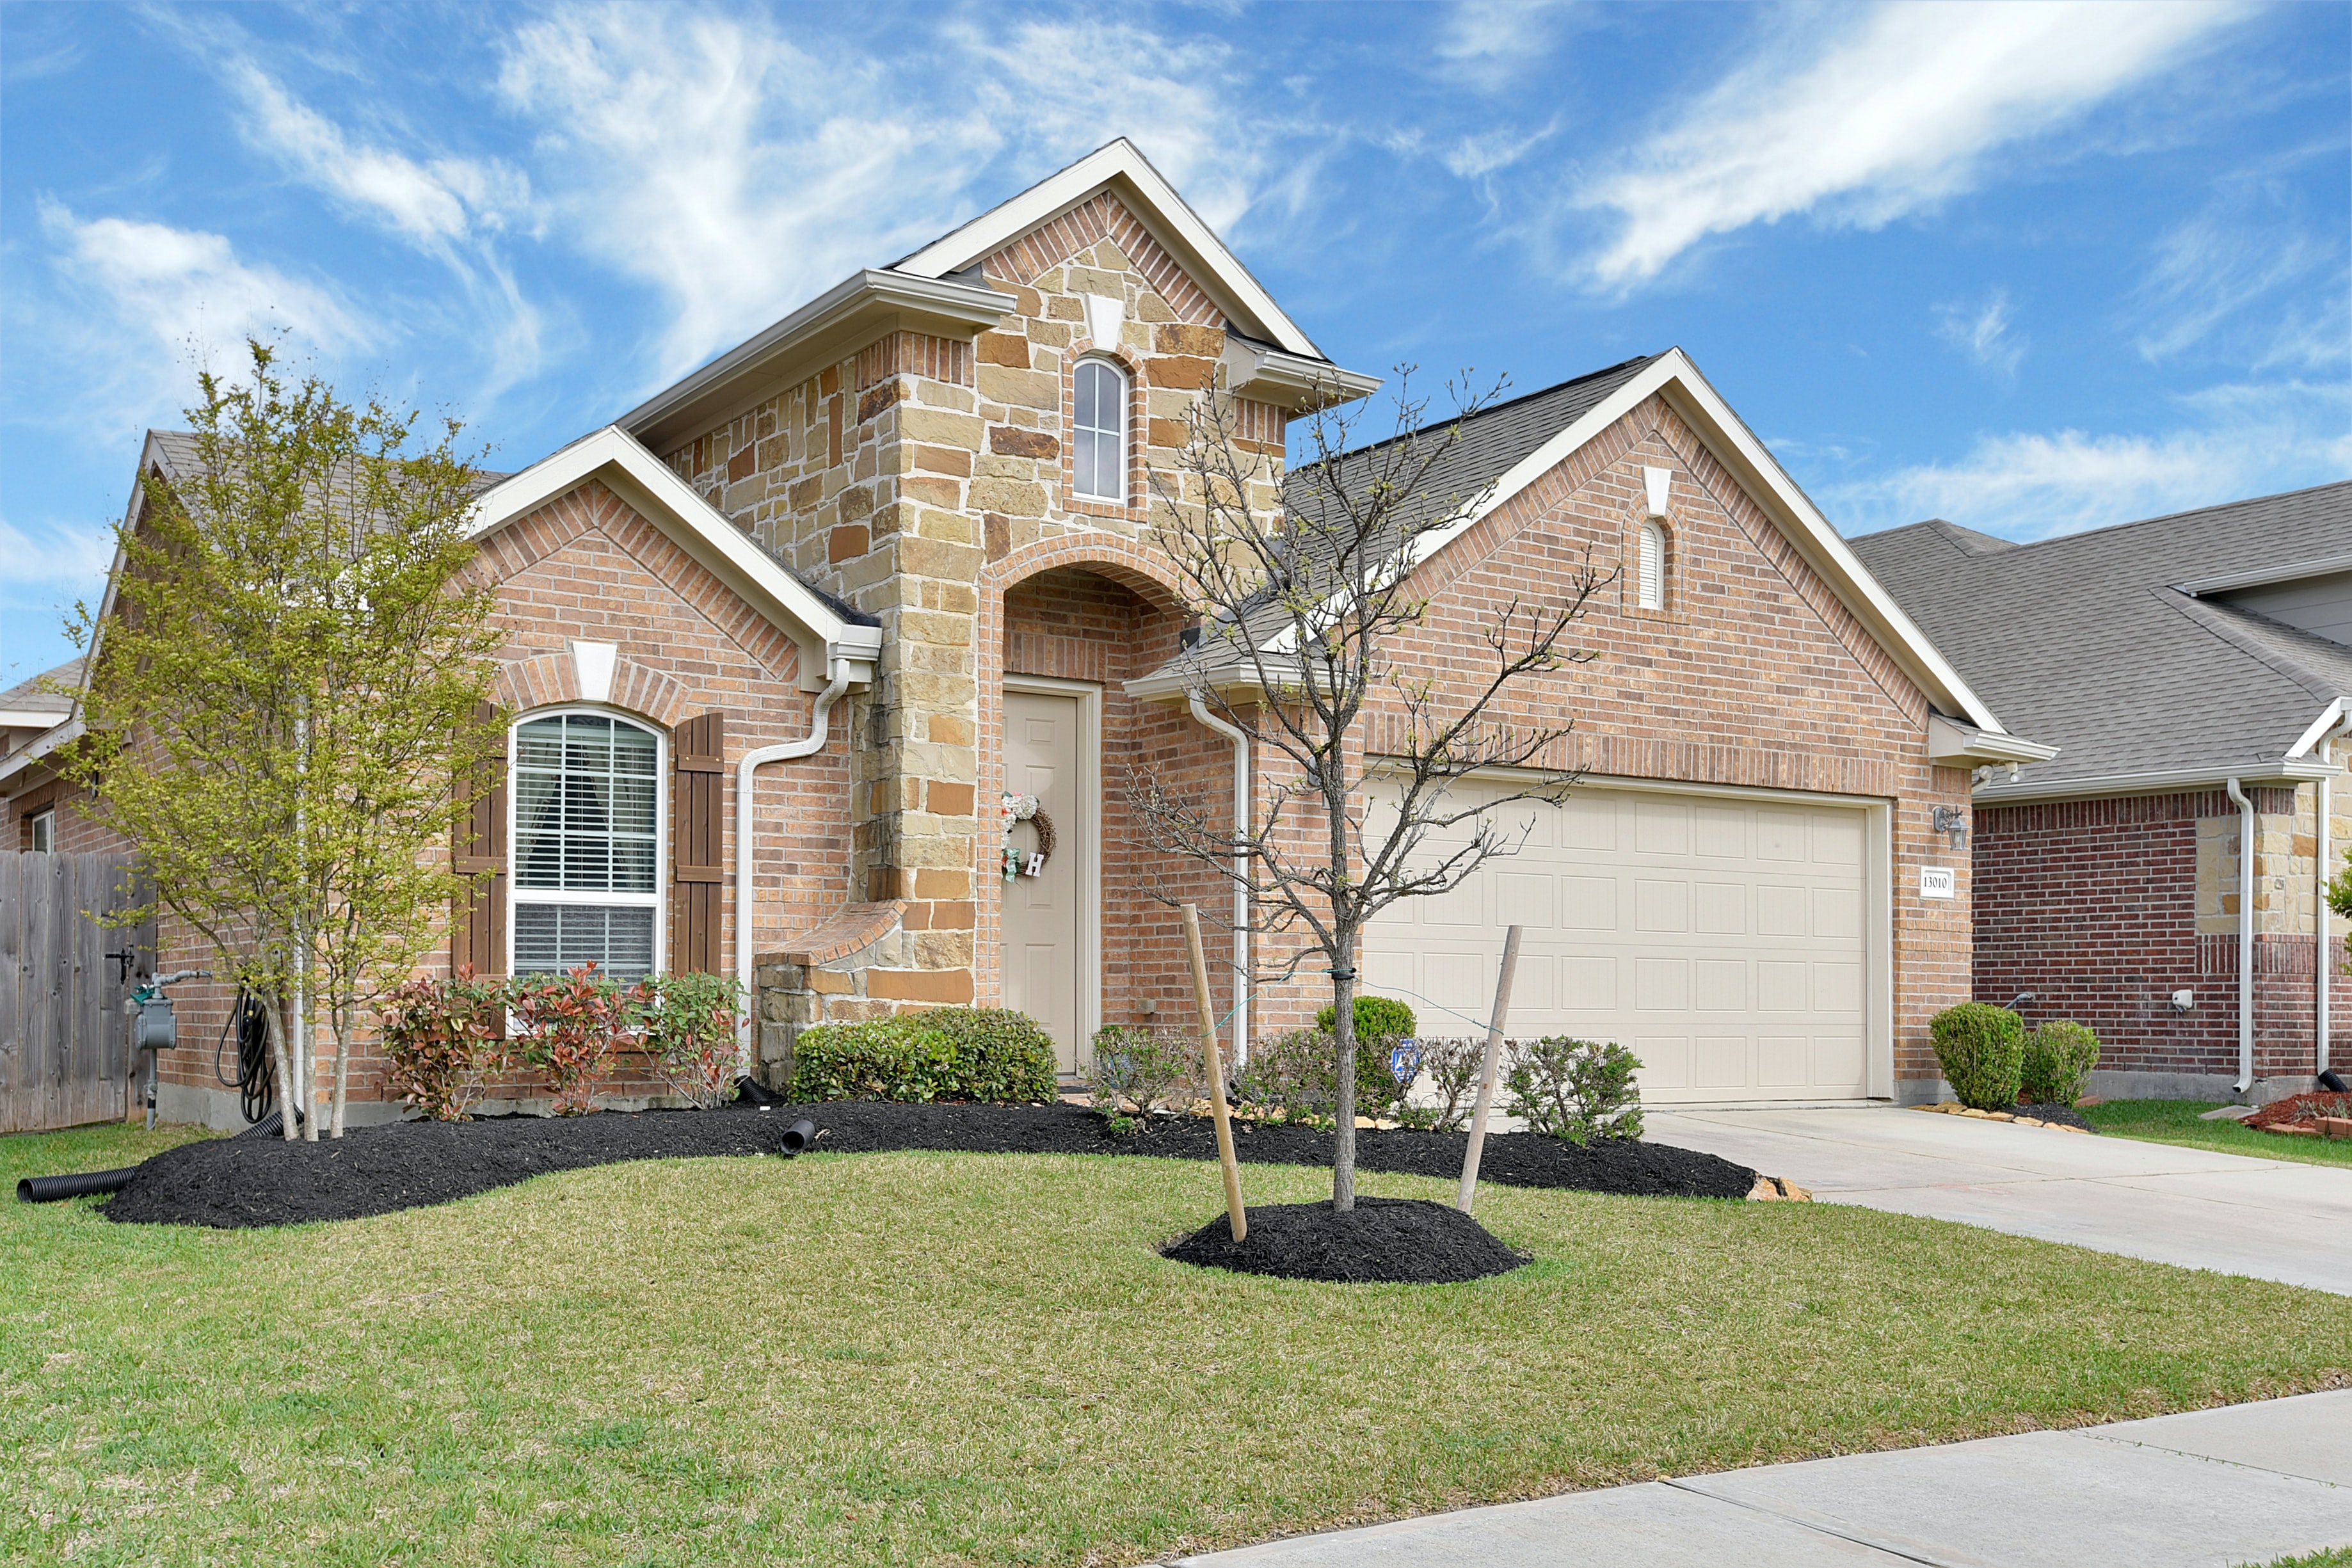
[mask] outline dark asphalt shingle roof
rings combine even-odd
[[[30,678],[0,692],[0,710],[57,713],[61,716],[72,710],[74,699],[69,696],[42,689],[42,681],[48,680],[68,688],[79,687],[83,661],[78,657],[43,673]]]
[[[1598,405],[1661,356],[1640,356],[1491,406],[1460,421],[1460,440],[1433,465],[1419,488],[1391,516],[1398,527],[1391,538],[1372,542],[1365,553],[1368,562],[1382,562],[1394,552],[1396,538],[1409,526],[1435,521],[1460,510],[1538,449]],[[1285,505],[1294,515],[1315,520],[1332,503],[1333,482],[1325,481],[1318,467],[1302,465],[1285,475]],[[1336,487],[1349,495],[1360,495],[1404,435],[1351,449],[1336,459]],[[1271,605],[1244,618],[1260,643],[1289,626],[1288,611]],[[1420,433],[1432,441],[1443,435],[1448,422],[1433,421]],[[1310,549],[1328,539],[1310,528],[1301,536]],[[1192,661],[1180,657],[1164,669],[1186,668]],[[1330,574],[1319,566],[1306,574],[1309,581]]]
[[[2063,748],[2056,759],[2028,766],[2019,785],[2000,781],[1979,792],[1986,799],[2108,776],[2200,769],[2212,776],[2266,777],[2333,699],[2352,700],[2352,648],[2212,597],[2196,598],[2176,586],[2263,567],[2319,561],[2352,552],[2352,483],[2337,483],[2020,545],[1935,520],[1852,540],[1853,551],[2012,732]]]

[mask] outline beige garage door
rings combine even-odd
[[[1560,1034],[1626,1043],[1641,1059],[1643,1098],[1656,1103],[1858,1098],[1866,1093],[1865,1008],[1866,814],[1862,809],[1580,787],[1561,807],[1516,805],[1499,810],[1530,829],[1523,850],[1489,863],[1453,894],[1394,905],[1366,940],[1363,974],[1369,989],[1413,1002],[1424,1033],[1477,1033],[1487,1015],[1506,926],[1525,927],[1508,1032],[1515,1036]]]

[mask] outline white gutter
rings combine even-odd
[[[737,786],[736,966],[742,1004],[738,1022],[739,1066],[745,1076],[751,1076],[751,1025],[757,1004],[754,967],[753,906],[755,769],[769,763],[803,758],[822,751],[827,742],[830,710],[851,684],[847,661],[836,658],[829,663],[830,683],[815,697],[810,733],[802,740],[748,751],[739,762]]]
[[[2331,854],[2330,828],[2332,778],[2323,775],[2315,784],[2315,1075],[2330,1070],[2331,907],[2329,900]],[[2321,761],[2330,761],[2326,746],[2352,730],[2352,719],[2339,714],[2336,723],[2321,737]]]
[[[1250,858],[1241,845],[1252,821],[1249,767],[1250,747],[1246,732],[1209,711],[1200,691],[1190,694],[1190,710],[1198,722],[1230,740],[1234,746],[1234,833],[1235,837],[1234,910],[1234,962],[1236,973],[1234,1019],[1234,1069],[1237,1074],[1247,1063],[1250,991],[1249,889]]]
[[[2242,1095],[2252,1088],[2253,1068],[2253,858],[2257,820],[2253,803],[2242,790],[2237,776],[2227,780],[2227,794],[2241,809],[2240,877],[2239,1005],[2240,1071],[2234,1090]]]

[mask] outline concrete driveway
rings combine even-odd
[[[1884,1107],[1849,1109],[1648,1111],[1646,1139],[1709,1152],[1809,1188],[1818,1199],[1943,1219],[2161,1262],[2352,1294],[2352,1169],[2238,1156],[2111,1137],[2096,1137]]]

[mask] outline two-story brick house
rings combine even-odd
[[[1379,384],[1328,360],[1130,144],[1117,142],[901,261],[859,273],[604,428],[488,488],[475,529],[509,636],[497,699],[514,732],[505,788],[487,797],[455,849],[478,890],[453,917],[449,957],[490,972],[597,960],[617,973],[685,966],[742,973],[759,988],[759,1060],[777,1074],[805,1024],[961,1001],[1021,1006],[1045,1021],[1075,1069],[1097,1024],[1190,1014],[1181,938],[1157,888],[1221,901],[1218,879],[1139,846],[1123,785],[1135,763],[1229,801],[1241,749],[1195,714],[1176,658],[1190,614],[1152,531],[1189,409],[1213,384],[1235,400],[1239,442],[1266,463],[1253,507],[1274,515],[1289,418]],[[1679,350],[1625,363],[1486,412],[1465,431],[1457,486],[1486,498],[1418,567],[1431,608],[1398,658],[1444,669],[1499,595],[1559,592],[1586,558],[1621,574],[1579,634],[1601,657],[1524,694],[1530,710],[1577,720],[1554,762],[1589,774],[1519,858],[1429,908],[1402,911],[1368,943],[1366,980],[1444,1015],[1480,1012],[1504,924],[1528,927],[1516,1011],[1524,1026],[1628,1039],[1658,1100],[1853,1100],[1932,1093],[1927,1017],[1969,992],[1969,869],[1945,826],[1967,805],[1970,767],[2049,754],[2004,731]],[[1037,795],[1055,828],[1040,875],[1005,877],[1005,794]],[[1250,995],[1234,1023],[1244,1033],[1301,1023],[1318,999],[1305,982]],[[166,1112],[224,1119],[226,1098],[194,1060],[173,1069]],[[1238,782],[1262,793],[1268,765],[1259,747]],[[141,460],[169,474],[172,443],[159,437]],[[1217,1007],[1235,1005],[1233,966],[1219,965]]]

